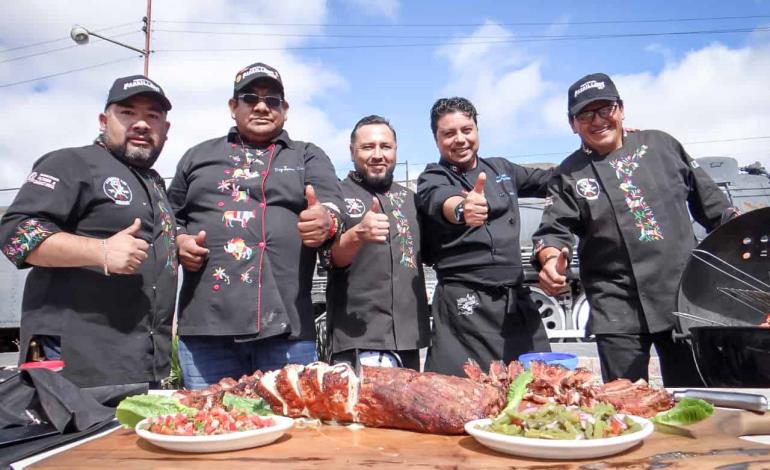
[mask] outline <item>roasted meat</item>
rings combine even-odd
[[[363,367],[358,403],[356,406],[358,422],[374,427],[391,427],[430,433],[449,434],[459,434],[464,432],[464,424],[469,421],[496,415],[505,404],[505,396],[501,387],[481,381],[432,373],[421,373],[408,369],[398,369],[371,367]]]
[[[360,378],[348,364],[329,365],[320,361],[306,365],[289,365],[279,370],[245,376],[239,380],[225,379],[205,389],[191,392],[181,391],[178,396],[184,405],[202,409],[221,405],[225,393],[248,397],[262,397],[276,413],[292,417],[306,417],[339,422],[356,422],[375,427],[387,427],[441,434],[458,434],[464,432],[464,423],[475,419],[496,416],[504,406],[509,385],[524,369],[516,360],[507,365],[499,361],[491,363],[487,374],[472,360],[463,367],[469,378],[464,378],[397,368],[362,367]],[[585,369],[570,370],[533,361],[530,370],[534,375],[520,406],[526,408],[552,402],[568,405],[592,406],[600,401],[613,404],[619,411],[640,416],[650,416],[673,407],[673,398],[666,390],[652,388],[644,381],[633,383],[627,380],[618,380],[602,385],[590,371]]]

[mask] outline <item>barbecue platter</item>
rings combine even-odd
[[[467,422],[497,416],[506,405],[509,385],[525,370],[521,363],[514,361],[507,365],[501,362],[493,362],[486,374],[477,363],[469,361],[465,366],[466,378],[399,368],[362,367],[358,374],[347,364],[330,365],[320,361],[305,366],[292,364],[281,369],[264,373],[259,371],[239,379],[226,378],[204,389],[193,391],[180,391],[176,396],[183,405],[200,410],[221,406],[226,394],[249,398],[263,398],[276,414],[294,418],[308,418],[337,423],[359,423],[369,427],[384,427],[439,434],[463,434]],[[590,370],[579,368],[574,371],[534,361],[528,370],[532,374],[519,408],[536,407],[549,403],[589,407],[602,403],[612,404],[619,413],[643,417],[653,416],[674,406],[673,396],[665,390],[650,387],[644,380],[635,383],[621,379],[602,385]]]

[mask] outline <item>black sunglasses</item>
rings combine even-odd
[[[283,99],[278,97],[272,96],[266,96],[262,97],[254,93],[246,93],[238,95],[238,99],[243,101],[243,102],[252,106],[256,106],[260,101],[264,102],[268,107],[273,108],[277,108],[281,107],[284,101]]]
[[[580,122],[585,123],[589,123],[593,121],[596,114],[598,114],[602,119],[606,119],[610,117],[618,106],[618,102],[614,102],[610,104],[594,110],[580,112],[574,115],[574,118]]]

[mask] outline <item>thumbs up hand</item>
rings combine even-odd
[[[488,205],[484,193],[484,186],[486,182],[486,173],[480,172],[472,190],[467,193],[464,202],[464,216],[466,225],[472,227],[477,227],[483,225],[486,221],[488,217]]]
[[[359,239],[368,243],[378,243],[383,244],[387,242],[389,231],[389,220],[387,215],[382,213],[379,200],[373,196],[371,209],[367,211],[360,223],[356,225],[354,229],[357,233]]]
[[[297,225],[300,237],[304,245],[315,248],[318,247],[326,241],[329,235],[332,221],[328,209],[319,203],[312,185],[309,184],[305,186],[305,198],[307,202],[307,208],[299,213],[299,221]]]
[[[176,239],[179,256],[179,262],[186,270],[194,272],[199,270],[202,266],[209,252],[205,246],[206,232],[202,230],[196,235],[179,234]]]
[[[139,234],[141,227],[141,222],[139,218],[136,218],[131,225],[112,236],[107,239],[103,247],[105,264],[109,273],[122,274],[133,274],[141,264],[148,257],[147,252],[149,245],[144,240],[135,237]]]
[[[555,296],[560,294],[568,289],[566,273],[570,254],[569,249],[565,247],[558,251],[553,247],[546,247],[538,255],[542,262],[542,268],[539,274],[539,283],[541,288],[549,295]]]

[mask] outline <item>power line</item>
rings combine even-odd
[[[205,48],[183,49],[159,49],[154,52],[178,53],[183,52],[235,52],[258,51],[307,50],[363,49],[429,47],[453,45],[499,44],[579,40],[589,40],[613,38],[627,38],[665,36],[674,36],[708,34],[719,34],[765,32],[770,31],[770,27],[759,27],[757,28],[749,28],[718,30],[707,30],[651,33],[629,33],[613,34],[579,35],[548,36],[524,38],[515,38],[487,41],[476,41],[468,40],[437,43],[378,44],[360,45],[303,46],[248,48]]]
[[[271,22],[226,22],[204,21],[168,20],[154,20],[155,23],[184,24],[229,25],[256,26],[298,26],[329,27],[449,27],[474,27],[485,26],[487,23],[420,23],[386,24],[362,23],[358,24],[352,23],[283,23]],[[709,17],[650,19],[610,20],[568,21],[536,22],[513,22],[495,23],[501,26],[536,26],[569,25],[621,24],[644,23],[660,23],[683,22],[735,20],[752,19],[761,19],[770,18],[770,15],[749,15],[747,16],[731,16]]]
[[[93,65],[65,71],[20,81],[0,84],[0,88],[5,88],[18,85],[32,82],[55,77],[78,72],[92,69],[129,60],[136,58],[134,57],[123,58]]]
[[[48,40],[36,43],[23,45],[0,50],[0,53],[4,53],[22,49],[29,48],[61,41],[64,40],[70,40],[69,36]],[[119,28],[137,23],[135,22],[128,22],[130,23],[125,23],[108,27],[97,29],[92,30],[96,32],[101,32]]]
[[[377,35],[363,34],[338,34],[322,33],[318,34],[300,33],[284,33],[240,31],[211,31],[189,30],[173,30],[153,28],[153,32],[234,36],[284,37],[311,38],[371,39],[457,39],[457,35],[404,35],[382,34]],[[513,38],[508,35],[475,35],[467,39],[513,39],[520,40],[527,39],[557,40],[568,39],[591,39],[613,37],[624,37],[623,33],[618,34],[565,35],[517,35]],[[695,34],[743,32],[754,32],[755,28],[737,28],[737,29],[697,31],[650,33],[626,33],[629,34],[654,35]],[[758,27],[758,31],[770,29],[766,27]]]
[[[81,46],[78,44],[74,44],[54,49],[51,49],[30,54],[11,58],[3,60],[0,60],[0,63],[6,63],[38,56],[45,55],[51,53],[78,47]],[[110,36],[112,38],[120,37],[137,33],[140,31],[131,31]],[[97,42],[106,42],[100,39],[96,39]]]

